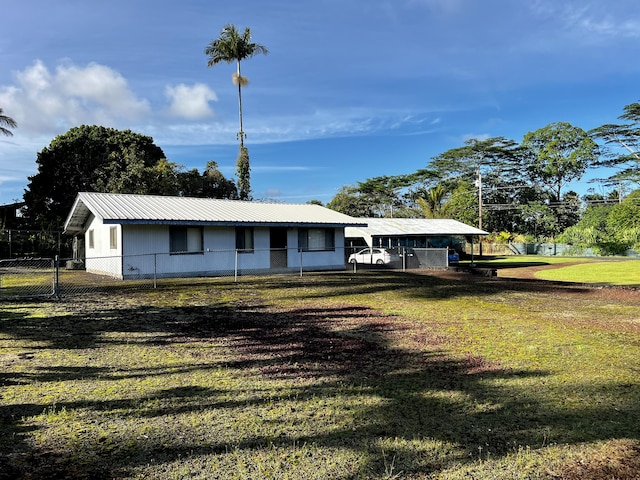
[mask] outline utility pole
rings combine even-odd
[[[482,229],[483,203],[482,196],[482,178],[480,169],[478,169],[477,172],[476,186],[478,189],[478,215],[479,213],[478,222],[478,227],[481,231]],[[479,236],[479,256],[482,257],[482,242]]]

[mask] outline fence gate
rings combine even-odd
[[[0,299],[5,299],[21,297],[29,297],[52,296],[57,295],[57,283],[56,274],[57,270],[53,259],[41,258],[25,258],[21,259],[16,259],[0,260]]]

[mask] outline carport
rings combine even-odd
[[[349,226],[345,228],[345,247],[349,250],[354,250],[360,247],[380,247],[394,249],[412,249],[420,259],[420,265],[429,267],[432,263],[429,252],[434,249],[447,249],[452,248],[460,252],[464,251],[464,242],[467,241],[473,244],[474,237],[488,235],[488,232],[451,219],[389,218],[357,218],[358,222],[368,226]]]

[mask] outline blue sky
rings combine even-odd
[[[0,108],[19,123],[13,137],[0,137],[0,204],[21,198],[29,175],[36,173],[36,154],[76,124],[97,124],[149,134],[172,162],[202,170],[208,160],[216,160],[225,176],[234,178],[238,127],[237,91],[230,81],[235,65],[222,64],[208,69],[203,49],[229,23],[252,29],[253,40],[268,47],[270,53],[243,62],[243,73],[251,82],[243,91],[244,128],[251,161],[253,197],[290,202],[329,201],[342,186],[377,176],[410,173],[427,165],[432,156],[462,145],[465,139],[504,136],[519,142],[526,133],[562,120],[586,129],[617,122],[624,106],[640,100],[640,3],[635,0],[320,0],[244,0],[240,3],[205,0],[111,0],[107,2],[80,0],[24,0],[3,6],[0,42]],[[571,186],[582,193],[594,186],[585,180]]]

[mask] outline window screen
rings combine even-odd
[[[330,228],[303,228],[299,230],[299,248],[305,251],[310,251],[335,250],[335,230]]]

